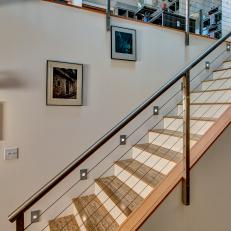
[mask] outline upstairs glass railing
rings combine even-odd
[[[185,1],[173,0],[165,0],[167,1],[157,0],[110,0],[110,4],[111,14],[117,16],[159,25],[184,31],[185,29],[186,8]],[[190,19],[189,32],[218,39],[227,34],[231,27],[231,3],[228,1],[223,1],[219,0],[215,1],[210,0],[206,1],[200,0],[190,0]],[[57,2],[76,6],[92,8],[105,11],[109,0],[53,0]]]

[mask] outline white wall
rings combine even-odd
[[[230,169],[231,157],[230,152],[231,146],[230,142],[231,132],[231,126],[229,126],[208,151],[205,155],[191,171],[191,205],[188,207],[183,206],[181,202],[181,183],[174,190],[139,230],[142,231],[186,231],[184,230],[191,231],[226,231],[230,230],[230,212],[231,202],[230,197],[231,193],[230,176],[231,178]]]
[[[138,53],[138,62],[132,62],[110,60],[110,34],[105,31],[105,15],[90,12],[37,0],[14,3],[14,1],[0,3],[0,26],[1,30],[0,43],[0,97],[2,109],[1,118],[0,167],[0,183],[1,187],[0,208],[0,229],[10,231],[15,227],[7,222],[7,215],[36,190],[62,169],[126,115],[147,97],[153,93],[190,60],[195,57],[211,44],[212,40],[193,37],[189,48],[184,48],[184,33],[119,19],[113,17],[113,24],[137,29]],[[46,63],[47,59],[80,63],[84,63],[84,107],[64,107],[46,106]],[[3,161],[3,147],[19,146],[20,159],[9,161]]]

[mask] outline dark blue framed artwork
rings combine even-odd
[[[132,61],[136,61],[136,30],[132,29],[125,28],[114,26],[112,26],[111,29],[111,58],[114,59],[125,60]]]

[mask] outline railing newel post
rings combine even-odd
[[[16,218],[16,231],[24,231],[24,213],[23,212],[19,214]]]

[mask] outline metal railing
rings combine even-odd
[[[182,79],[184,87],[184,98],[183,103],[185,110],[183,117],[184,121],[184,134],[183,138],[184,142],[184,147],[183,152],[185,159],[184,187],[184,197],[183,201],[187,206],[190,202],[190,196],[189,192],[190,190],[189,161],[190,147],[189,140],[190,126],[189,122],[190,118],[189,95],[190,86],[189,85],[190,71],[205,58],[212,52],[222,44],[231,36],[231,32],[219,40],[183,69],[161,88],[144,102],[141,104],[114,127],[95,143],[91,146],[78,158],[71,163],[64,169],[27,200],[14,211],[10,214],[8,218],[10,222],[16,222],[16,231],[24,231],[24,213],[42,198],[78,167],[88,159],[93,156],[96,151],[106,143],[122,129],[162,95],[176,83]]]
[[[154,13],[152,13],[154,14],[150,16],[153,17],[147,22],[152,23],[153,22],[161,16],[164,10],[160,8],[160,9],[158,10]],[[170,2],[167,7],[166,10],[167,10],[176,3],[177,0],[173,0],[175,1]]]
[[[187,1],[179,3],[179,9],[173,12],[168,12],[168,8],[174,5],[176,0],[168,3],[167,9],[163,11],[159,5],[148,5],[150,9],[154,9],[154,13],[147,12],[147,15],[143,14],[142,16],[138,14],[139,10],[138,4],[136,5],[131,5],[124,3],[127,7],[125,10],[129,11],[133,17],[128,16],[121,16],[132,18],[139,21],[141,20],[148,23],[152,23],[180,30],[185,30],[186,34],[186,44],[188,44],[189,32],[206,36],[219,39],[227,33],[228,33],[230,29],[229,26],[231,17],[230,16],[231,7],[228,4],[225,8],[221,6],[223,4],[217,5],[211,0],[204,1],[198,0],[190,0],[190,5]],[[111,16],[116,15],[120,15],[115,12],[118,8],[117,3],[122,3],[118,0],[106,0],[100,3],[103,5],[98,5],[98,1],[92,0],[83,0],[83,7],[106,13],[106,28],[109,32],[111,23]],[[214,33],[210,33],[209,26],[205,23],[210,21],[210,16],[208,14],[212,7],[219,8],[219,22],[217,22],[217,28]],[[76,5],[70,1],[48,0],[43,0],[46,1],[65,4],[65,2],[71,2],[67,5],[75,6]],[[202,3],[203,1],[203,5],[198,5],[198,3]],[[167,18],[164,16],[168,13]],[[123,10],[123,6],[121,6],[121,10]]]

